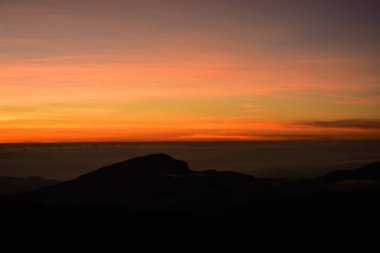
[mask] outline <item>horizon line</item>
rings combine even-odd
[[[265,140],[262,139],[258,140],[179,140],[157,141],[36,141],[4,142],[0,142],[0,145],[15,144],[119,144],[148,143],[148,144],[165,143],[239,143],[260,142],[317,142],[321,141],[326,142],[330,141],[334,142],[335,141],[345,142],[354,141],[380,141],[380,139],[281,139],[275,140],[271,139]]]

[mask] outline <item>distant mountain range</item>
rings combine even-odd
[[[29,199],[40,202],[52,204],[89,204],[112,205],[123,205],[134,209],[140,208],[172,210],[194,208],[204,209],[250,199],[255,195],[265,194],[269,185],[266,180],[259,180],[251,176],[232,172],[204,171],[200,172],[191,170],[186,162],[178,160],[164,154],[155,154],[136,158],[111,165],[81,176],[74,180],[65,182],[38,190],[25,195]]]
[[[18,179],[1,179],[0,185],[3,192],[9,195],[0,197],[0,209],[2,213],[2,228],[6,231],[16,230],[16,238],[21,231],[26,231],[27,238],[35,234],[41,240],[40,234],[36,232],[36,228],[44,230],[44,235],[61,239],[67,237],[67,232],[76,234],[77,239],[89,234],[92,244],[97,235],[101,242],[108,236],[113,242],[116,236],[123,243],[132,236],[143,239],[144,243],[157,239],[170,244],[181,239],[183,244],[196,242],[194,235],[208,242],[214,236],[213,245],[223,244],[232,238],[249,243],[250,247],[261,243],[266,247],[273,246],[282,250],[284,243],[273,243],[276,239],[294,246],[303,243],[307,251],[323,241],[341,246],[351,242],[359,242],[377,241],[377,232],[380,227],[380,182],[379,177],[380,163],[374,163],[356,170],[333,172],[319,178],[307,180],[263,179],[238,173],[217,171],[192,171],[186,163],[164,154],[155,154],[132,159],[101,168],[70,181],[60,182],[38,178]]]
[[[380,162],[376,162],[363,167],[363,168],[355,170],[345,170],[335,171],[331,172],[320,178],[321,180],[333,182],[345,180],[373,180],[377,181],[380,180]]]
[[[125,206],[134,210],[166,210],[185,211],[218,210],[228,208],[246,203],[250,203],[264,200],[269,201],[280,198],[288,198],[296,196],[304,196],[329,192],[360,190],[373,190],[380,189],[380,163],[375,163],[356,170],[332,172],[322,177],[310,180],[298,180],[262,179],[234,172],[210,171],[194,171],[190,169],[186,162],[175,159],[165,154],[153,154],[147,156],[139,157],[104,167],[70,181],[59,183],[52,181],[42,181],[40,186],[47,186],[18,196],[23,199],[53,205],[65,204],[78,205],[88,204]]]

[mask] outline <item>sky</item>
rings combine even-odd
[[[0,0],[0,142],[174,141],[225,140],[317,140],[343,139],[380,139],[380,1],[370,0],[179,0]]]

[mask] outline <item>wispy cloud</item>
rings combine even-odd
[[[335,100],[337,104],[338,103],[342,104],[365,105],[369,105],[380,104],[380,95],[375,95],[377,94],[372,95],[362,96],[349,95],[341,94],[330,94],[329,96],[330,98]]]
[[[380,139],[378,108],[380,104],[379,53],[378,14],[371,0],[361,0],[359,9],[356,0],[347,0],[338,5],[332,5],[331,0],[305,1],[220,0],[216,1],[130,0],[79,0],[75,1],[57,0],[0,0],[1,7],[0,90],[0,141],[124,140],[203,140],[209,140],[365,138]]]
[[[326,128],[333,128],[352,129],[373,130],[380,130],[380,119],[340,119],[342,120],[320,121],[307,121],[299,122],[300,125],[305,126],[311,127]]]

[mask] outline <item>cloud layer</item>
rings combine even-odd
[[[280,1],[256,0],[185,1],[159,0],[81,0],[77,1],[55,0],[2,0],[0,4],[1,39],[0,50],[0,141],[24,141],[139,140],[260,139],[378,138],[378,123],[380,107],[380,68],[379,1],[365,0]]]

